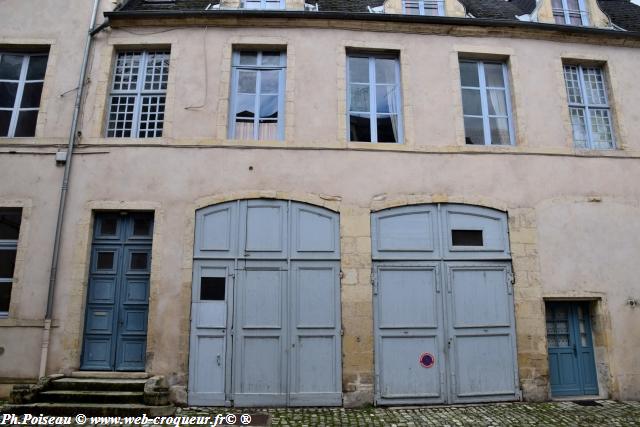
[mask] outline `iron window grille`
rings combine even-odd
[[[466,144],[495,145],[514,145],[514,140],[513,122],[507,64],[503,62],[472,60],[460,60],[460,66],[461,86]]]
[[[581,65],[564,65],[564,72],[569,110],[571,121],[574,144],[577,148],[598,149],[615,149],[615,144],[611,111],[608,98],[604,72],[601,67],[585,67]]]
[[[140,138],[159,137],[163,135],[164,118],[169,68],[169,51],[128,51],[118,53],[114,67],[109,103],[106,136],[111,137],[136,137]]]
[[[348,137],[350,141],[359,142],[386,143],[403,143],[402,99],[400,88],[400,64],[397,56],[380,54],[356,53],[349,53],[347,59],[347,84],[348,115],[347,119]]]
[[[230,103],[229,126],[229,139],[254,140],[284,140],[284,104],[286,61],[286,53],[281,51],[235,51],[233,55],[232,74],[232,94]]]
[[[4,52],[0,52],[0,137],[34,137],[48,58],[48,54],[20,54]]]

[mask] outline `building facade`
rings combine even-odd
[[[13,384],[36,382],[39,376],[80,371],[145,372],[166,377],[175,403],[199,405],[280,406],[456,403],[583,396],[640,399],[640,367],[637,356],[640,289],[634,260],[640,251],[640,154],[639,85],[640,8],[627,1],[317,1],[206,1],[164,0],[98,1],[98,21],[93,28],[77,123],[72,119],[92,6],[80,0],[52,1],[52,10],[44,10],[31,1],[5,0],[0,18],[0,171],[0,267],[0,379],[5,395]],[[60,189],[73,154],[60,234],[58,262],[53,261]]]

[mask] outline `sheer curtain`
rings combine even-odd
[[[392,126],[395,142],[399,142],[398,127],[398,123],[399,93],[397,85],[394,85],[393,88],[388,96],[389,111],[391,115],[390,118]]]

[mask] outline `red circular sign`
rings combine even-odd
[[[420,355],[419,360],[420,365],[425,368],[430,368],[434,366],[435,364],[435,357],[431,353],[425,352]]]

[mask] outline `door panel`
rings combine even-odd
[[[445,373],[442,301],[439,266],[435,263],[406,264],[382,264],[377,267],[375,293],[376,373],[377,377],[376,400],[380,403],[439,403],[445,401],[446,396],[443,372]],[[427,352],[434,362],[431,366],[423,366],[420,361]]]
[[[451,379],[451,402],[512,400],[516,399],[518,392],[513,304],[509,263],[483,261],[485,262],[445,262],[447,283],[446,304],[448,315],[448,335],[450,342],[449,348],[452,359],[450,375]]]
[[[245,257],[255,258],[282,259],[287,257],[288,251],[288,239],[289,235],[287,202],[272,200],[250,200],[241,202],[241,234],[240,238],[241,250]]]
[[[153,215],[147,213],[125,214],[96,214],[90,273],[88,285],[83,351],[81,369],[90,370],[108,370],[143,371],[145,367],[146,339],[147,329],[149,284],[151,261],[151,241],[153,226]]]

